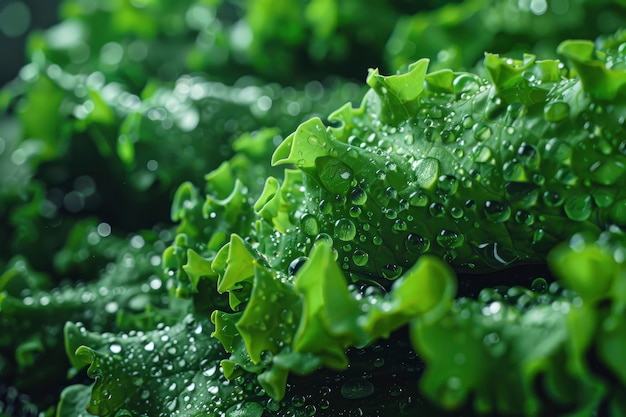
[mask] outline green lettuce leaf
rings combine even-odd
[[[101,416],[137,416],[141,415],[160,416],[189,415],[225,413],[230,416],[242,415],[261,416],[263,412],[258,387],[251,379],[242,377],[234,384],[225,379],[219,369],[219,363],[224,353],[217,345],[217,340],[211,337],[211,324],[208,320],[189,315],[173,326],[163,326],[147,332],[132,332],[127,334],[93,333],[78,325],[68,324],[65,329],[65,340],[72,362],[88,366],[88,375],[96,380],[85,408],[91,414]],[[84,403],[85,389],[76,385],[67,389],[58,411],[58,416],[71,415],[79,398]],[[69,394],[80,395],[72,398]]]

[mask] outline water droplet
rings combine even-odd
[[[393,224],[392,226],[392,230],[394,233],[398,233],[406,230],[407,229],[407,225],[405,221],[401,219],[396,219]]]
[[[572,157],[573,151],[571,146],[567,143],[557,138],[553,138],[548,141],[545,146],[546,153],[545,154],[547,160],[555,161],[559,161],[562,165],[571,165],[572,161]]]
[[[565,119],[569,116],[570,108],[568,104],[563,102],[552,102],[547,104],[544,108],[544,117],[546,121],[551,122],[559,122]]]
[[[460,207],[456,206],[452,206],[450,210],[450,215],[455,219],[460,219],[464,214],[464,210]]]
[[[534,292],[542,294],[547,292],[548,288],[548,284],[546,280],[546,279],[540,277],[533,280],[531,284],[531,290]]]
[[[365,379],[350,379],[343,384],[341,388],[341,393],[343,397],[350,400],[361,399],[369,396],[373,394],[375,390],[374,385],[369,381]]]
[[[441,175],[438,180],[438,189],[448,194],[454,194],[458,189],[458,181],[456,177],[452,175]]]
[[[307,235],[312,236],[316,236],[319,232],[319,225],[316,217],[310,214],[304,214],[300,220],[300,227]]]
[[[506,181],[519,182],[524,182],[528,180],[527,174],[525,169],[521,162],[517,160],[512,160],[504,163],[503,168],[503,177]]]
[[[349,213],[350,217],[355,218],[359,217],[361,215],[362,211],[361,207],[357,206],[351,206],[349,210]]]
[[[487,163],[492,157],[492,151],[488,146],[484,145],[477,145],[473,150],[473,152],[474,160],[479,163]]]
[[[322,214],[327,215],[331,213],[333,208],[331,203],[329,201],[325,200],[321,200],[319,203],[319,209]]]
[[[289,265],[288,268],[288,274],[292,276],[296,274],[299,269],[305,264],[308,259],[308,257],[304,256],[300,256],[292,261]]]
[[[484,123],[476,123],[473,128],[474,138],[478,141],[482,142],[486,141],[490,139],[492,135],[492,131],[490,127],[486,124]]]
[[[356,266],[362,266],[366,265],[368,261],[369,255],[365,252],[362,250],[359,249],[355,250],[352,256],[352,259]]]
[[[578,178],[574,172],[568,167],[559,168],[555,174],[555,179],[562,184],[568,186],[574,186],[578,182]]]
[[[450,230],[443,229],[437,236],[436,240],[441,247],[450,249],[460,247],[464,242],[464,237],[463,235]]]
[[[334,230],[335,236],[339,239],[343,241],[350,241],[354,239],[356,235],[356,227],[351,220],[346,218],[343,218],[336,221],[334,226]]]
[[[117,354],[121,352],[122,351],[122,347],[120,344],[114,343],[112,344],[111,344],[109,348],[112,353]]]
[[[510,104],[507,108],[507,112],[510,117],[514,120],[526,114],[527,109],[526,108],[523,103],[518,102],[517,102]]]
[[[592,191],[592,196],[596,205],[599,207],[604,208],[608,207],[612,205],[614,201],[614,196],[610,191],[599,188],[597,188]]]
[[[413,191],[409,196],[409,203],[411,206],[418,207],[423,207],[427,205],[428,203],[428,198],[424,192],[420,191]]]
[[[472,116],[468,114],[462,117],[462,124],[463,128],[468,129],[472,128],[474,125],[474,120]]]
[[[385,193],[386,197],[390,199],[396,199],[398,194],[397,195],[397,191],[393,186],[392,188],[391,186],[386,188]]]
[[[426,252],[430,247],[430,240],[427,238],[421,235],[413,233],[410,233],[406,238],[404,243],[405,247],[410,253],[417,254],[421,254]]]
[[[381,273],[383,277],[389,280],[393,280],[399,277],[402,274],[403,268],[395,264],[385,264],[381,269]]]
[[[503,203],[502,203],[489,200],[485,202],[483,212],[486,218],[490,221],[498,223],[504,222],[509,219],[511,214],[511,210],[509,206]]]
[[[456,94],[467,93],[472,93],[478,91],[481,85],[477,77],[471,74],[465,73],[456,77],[453,82],[453,89]]]
[[[152,342],[147,343],[144,347],[145,350],[149,352],[154,351],[155,346],[154,342],[150,341]]]
[[[519,224],[527,226],[531,226],[534,222],[534,215],[531,213],[527,211],[523,210],[517,210],[514,217],[516,222]]]
[[[527,143],[523,142],[519,147],[517,151],[519,161],[528,169],[534,170],[538,169],[540,164],[540,156],[538,150],[534,146]]]
[[[305,400],[304,396],[300,395],[294,395],[291,400],[292,404],[296,407],[301,407],[305,404]]]
[[[560,206],[563,202],[563,198],[559,193],[551,191],[545,191],[542,196],[543,200],[544,203],[549,207],[556,207]]]
[[[365,204],[367,200],[367,194],[363,189],[359,188],[356,188],[351,191],[350,196],[352,203],[355,205],[361,206]]]
[[[435,202],[429,206],[429,213],[434,217],[442,217],[446,214],[445,206],[439,203]]]
[[[329,408],[330,407],[330,403],[327,399],[323,399],[319,401],[319,405],[320,409],[325,410]]]
[[[592,199],[590,195],[586,195],[584,196],[571,196],[566,199],[564,206],[564,210],[567,216],[571,219],[577,221],[583,221],[588,220],[592,213]]]
[[[386,218],[392,220],[396,218],[397,216],[397,211],[391,208],[383,208],[381,209]]]
[[[293,310],[289,309],[283,309],[280,314],[281,322],[288,324],[289,324],[293,323],[294,315]]]

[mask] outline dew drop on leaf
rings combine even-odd
[[[333,208],[332,204],[329,201],[325,200],[321,200],[318,207],[319,207],[320,212],[323,214],[329,214],[332,212]]]
[[[453,79],[453,89],[456,94],[466,93],[470,93],[478,91],[480,87],[480,83],[474,75],[468,74],[462,74]]]
[[[458,181],[456,177],[452,175],[441,175],[438,180],[438,188],[442,191],[448,194],[453,194],[457,191],[458,187]]]
[[[490,139],[492,135],[492,131],[490,127],[486,124],[482,123],[477,123],[473,128],[474,137],[477,141],[482,142],[486,141]]]
[[[575,221],[583,221],[588,220],[592,213],[592,199],[590,195],[584,195],[582,196],[571,196],[566,199],[564,206],[564,210],[567,216],[571,219]]]
[[[483,212],[487,220],[497,223],[505,222],[509,219],[511,214],[511,210],[509,206],[503,203],[502,203],[489,200],[485,202]]]
[[[393,224],[392,226],[392,230],[397,233],[404,231],[407,229],[407,225],[405,221],[401,219],[396,219]]]
[[[561,121],[565,119],[569,116],[570,110],[570,106],[566,103],[557,101],[549,103],[544,107],[544,117],[546,121],[551,122],[557,122]]]
[[[409,203],[411,206],[418,207],[423,207],[427,205],[428,203],[428,198],[426,194],[420,191],[413,191],[409,196]]]
[[[346,218],[343,218],[336,221],[334,227],[334,233],[337,238],[343,241],[350,241],[354,239],[356,235],[356,227],[351,220]]]
[[[351,200],[353,204],[358,206],[363,205],[366,203],[367,199],[367,193],[361,188],[355,188],[351,191],[350,196]]]
[[[445,229],[443,229],[437,236],[436,240],[439,245],[444,248],[456,248],[462,245],[464,241],[464,237],[463,235],[453,231]]]
[[[426,252],[430,247],[430,240],[427,238],[421,235],[413,233],[410,233],[406,238],[404,243],[405,247],[410,253],[415,254],[421,254]]]
[[[543,201],[546,206],[551,207],[556,207],[560,206],[563,202],[563,198],[559,193],[551,191],[545,191],[542,196]]]
[[[367,264],[369,256],[365,251],[358,249],[356,250],[355,250],[352,256],[352,259],[355,265],[359,266],[363,266]]]
[[[310,236],[316,236],[319,232],[319,225],[318,221],[314,215],[310,214],[306,214],[301,217],[300,222],[300,226],[303,232]]]
[[[301,395],[294,395],[291,400],[291,403],[296,407],[302,407],[305,403],[305,398]]]
[[[445,206],[444,205],[440,203],[434,202],[429,207],[429,212],[431,216],[439,218],[440,217],[444,216],[446,212]]]
[[[402,267],[399,266],[395,264],[385,264],[381,269],[381,273],[384,278],[391,280],[393,280],[399,277],[402,273]]]
[[[534,222],[534,215],[531,213],[527,211],[523,210],[517,210],[514,217],[516,222],[519,224],[527,226],[531,226]]]
[[[492,155],[492,151],[488,146],[484,145],[477,145],[473,150],[473,154],[474,160],[478,163],[486,163],[491,159]]]
[[[302,256],[295,259],[289,264],[288,269],[288,274],[291,275],[295,275],[300,268],[304,265],[308,258],[306,256]]]
[[[533,169],[538,169],[540,164],[540,155],[538,151],[534,146],[524,142],[519,147],[517,151],[518,157],[520,161],[526,168]]]
[[[506,181],[521,182],[527,181],[527,177],[525,169],[523,165],[517,160],[512,160],[504,163],[503,168],[503,177]]]

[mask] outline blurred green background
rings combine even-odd
[[[1,58],[0,73],[0,87],[15,77],[20,69],[26,62],[25,46],[28,35],[31,30],[44,29],[49,27],[58,22],[58,0],[1,0],[0,5],[0,54]]]

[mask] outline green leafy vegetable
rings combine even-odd
[[[367,8],[353,1],[314,0],[309,2],[149,1],[64,1],[59,25],[29,37],[30,63],[1,91],[0,102],[7,113],[0,121],[0,240],[7,243],[0,252],[0,415],[97,416],[429,416],[488,415],[517,416],[626,416],[626,377],[623,354],[626,348],[626,241],[625,36],[621,2],[472,0],[444,5],[373,2]],[[363,87],[341,77],[366,78]]]

